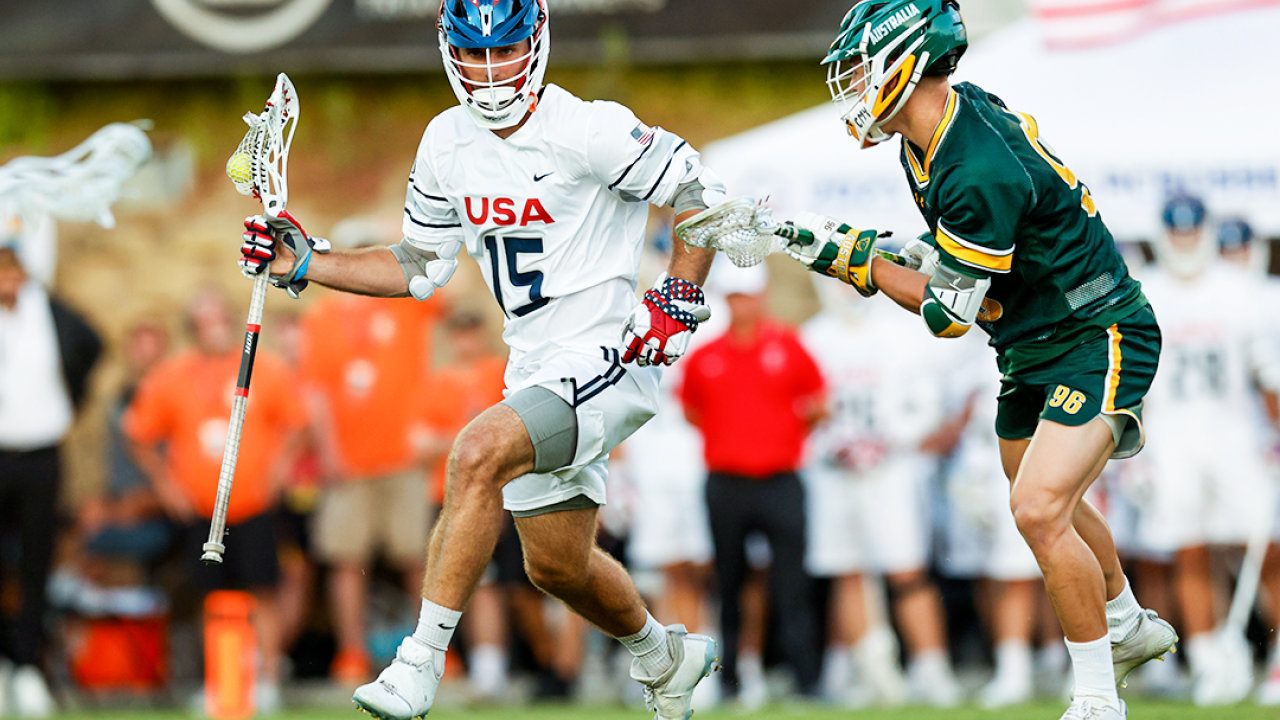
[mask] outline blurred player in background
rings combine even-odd
[[[421,584],[423,556],[430,525],[424,473],[415,463],[408,433],[413,406],[404,397],[431,365],[430,343],[439,308],[437,304],[402,303],[354,295],[330,294],[309,307],[303,316],[299,350],[301,376],[306,385],[319,456],[323,489],[312,519],[312,541],[317,558],[330,565],[327,582],[338,648],[330,668],[330,677],[341,684],[367,682],[372,674],[366,643],[366,617],[372,568],[380,552],[403,577],[407,598],[415,597]],[[376,226],[350,218],[334,226],[334,246],[350,248],[370,247],[383,235]]]
[[[953,447],[960,427],[946,424],[951,413],[947,374],[960,356],[960,348],[936,346],[926,334],[903,326],[896,312],[887,306],[860,303],[852,287],[822,281],[816,285],[824,309],[802,326],[801,339],[818,363],[831,390],[830,416],[814,433],[806,466],[811,514],[809,563],[819,575],[835,577],[833,607],[836,626],[867,625],[849,613],[865,615],[866,603],[860,592],[864,572],[882,576],[907,653],[909,688],[904,688],[896,674],[897,658],[883,656],[893,645],[859,631],[852,637],[854,665],[871,701],[892,704],[907,699],[939,707],[953,707],[963,699],[947,654],[945,618],[939,593],[927,572],[931,530],[927,492],[941,456]],[[881,633],[888,629],[880,621],[866,632]],[[858,351],[866,347],[880,348],[875,354]]]
[[[1035,557],[1019,533],[1014,519],[1008,510],[1009,486],[1001,464],[997,437],[993,431],[997,406],[992,400],[1000,391],[1000,374],[991,364],[990,351],[971,338],[958,341],[966,347],[956,349],[966,357],[956,359],[954,377],[964,379],[950,390],[967,390],[968,398],[955,418],[964,426],[946,470],[946,516],[941,532],[943,545],[938,562],[939,570],[945,577],[978,579],[979,609],[987,621],[994,651],[995,675],[977,696],[980,706],[990,709],[1032,701],[1036,690],[1032,643],[1036,631],[1037,604],[1042,598],[1040,573]]]
[[[794,330],[768,315],[765,296],[769,277],[763,265],[740,269],[726,264],[715,271],[716,286],[725,296],[730,318],[728,330],[695,350],[686,361],[680,395],[687,420],[703,434],[703,456],[708,472],[705,489],[720,599],[720,629],[723,637],[724,689],[744,700],[748,675],[739,673],[739,656],[754,651],[754,663],[763,657],[760,648],[738,642],[746,636],[741,596],[749,573],[748,536],[756,532],[766,537],[772,559],[768,571],[768,606],[778,619],[779,646],[802,695],[817,696],[821,657],[818,651],[817,622],[813,612],[813,583],[804,566],[807,541],[805,495],[798,472],[807,435],[825,413],[825,386],[819,369]]]
[[[200,592],[234,587],[252,593],[256,601],[254,620],[261,656],[255,699],[257,711],[270,714],[280,709],[282,637],[277,605],[278,565],[275,508],[285,473],[293,458],[297,437],[305,423],[302,402],[289,388],[290,372],[272,353],[259,351],[253,372],[259,386],[245,417],[236,467],[236,484],[227,509],[228,535],[234,538],[221,565],[211,566],[198,562],[213,512],[234,387],[242,353],[225,298],[218,291],[204,290],[192,300],[186,317],[195,345],[157,364],[142,380],[123,422],[140,466],[148,476],[165,511],[178,526],[180,557],[193,561],[187,576]]]
[[[250,274],[270,269],[274,283],[299,288],[308,281],[366,295],[428,299],[453,276],[463,247],[475,258],[505,318],[504,339],[510,347],[506,400],[484,411],[462,431],[451,453],[444,506],[430,539],[418,628],[376,682],[357,688],[354,701],[377,716],[402,720],[427,713],[433,703],[449,641],[494,549],[505,505],[515,516],[529,576],[535,584],[617,639],[635,655],[631,675],[645,686],[647,703],[659,718],[685,718],[693,688],[714,667],[715,641],[674,626],[664,628],[648,613],[626,571],[595,544],[598,508],[604,503],[608,452],[656,412],[660,366],[678,359],[706,311],[701,290],[713,253],[676,246],[668,273],[636,304],[634,295],[649,203],[672,207],[680,222],[725,199],[720,181],[702,167],[698,153],[674,133],[640,123],[631,111],[613,102],[584,102],[555,85],[542,85],[549,52],[548,17],[544,1],[477,0],[441,5],[438,40],[448,78],[461,104],[432,119],[419,147],[408,186],[401,244],[361,251],[325,253],[292,221],[247,220],[241,265]]]
[[[952,0],[863,0],[850,9],[826,59],[829,87],[849,133],[866,148],[901,134],[901,161],[914,197],[932,233],[904,250],[921,263],[917,272],[875,255],[876,230],[859,231],[832,218],[804,212],[793,221],[815,239],[799,236],[786,247],[789,254],[810,269],[851,284],[868,296],[880,290],[905,309],[920,314],[932,335],[958,337],[977,322],[990,336],[1004,377],[996,421],[1005,473],[1012,479],[1011,506],[1020,531],[1037,558],[1067,640],[1075,673],[1073,698],[1065,719],[1119,720],[1128,714],[1115,689],[1137,665],[1168,652],[1177,640],[1173,628],[1136,604],[1118,560],[1110,533],[1099,511],[1081,498],[1110,457],[1129,457],[1142,447],[1141,400],[1155,373],[1161,338],[1154,314],[1116,249],[1087,188],[1042,142],[1034,118],[1008,110],[998,98],[967,82],[952,86],[948,79],[968,44],[958,5]]]
[[[1150,550],[1173,553],[1174,582],[1194,685],[1192,699],[1199,705],[1231,704],[1244,698],[1252,687],[1252,659],[1241,628],[1232,632],[1219,629],[1210,545],[1244,545],[1256,528],[1272,522],[1276,509],[1275,481],[1265,459],[1266,445],[1271,436],[1258,410],[1260,391],[1273,409],[1280,370],[1272,327],[1257,305],[1265,293],[1260,277],[1220,258],[1203,203],[1190,195],[1176,195],[1166,202],[1162,216],[1166,234],[1157,245],[1157,265],[1142,275],[1144,292],[1161,310],[1165,362],[1148,395],[1146,412],[1152,432],[1145,466],[1150,495],[1139,507],[1138,536]]]

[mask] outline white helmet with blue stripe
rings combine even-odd
[[[455,94],[479,126],[490,129],[509,128],[521,122],[530,108],[536,105],[537,94],[541,91],[549,53],[549,35],[545,0],[443,0],[438,21],[439,45],[446,73]],[[486,51],[484,61],[476,62],[461,59],[458,49],[493,49],[516,44],[530,39],[529,51],[515,59],[496,62]],[[495,78],[497,68],[520,63],[520,71],[513,77]],[[470,78],[464,69],[472,71]],[[486,79],[475,80],[476,75]]]

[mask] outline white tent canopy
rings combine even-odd
[[[973,45],[962,60],[954,81],[970,80],[1001,97],[1012,108],[1030,113],[1038,119],[1042,135],[1090,189],[1110,229],[1121,240],[1152,238],[1159,232],[1159,211],[1166,194],[1178,188],[1201,195],[1214,215],[1243,215],[1262,235],[1280,237],[1280,84],[1270,69],[1276,33],[1280,28],[1280,7],[1270,6],[1161,27],[1122,44],[1078,50],[1046,50],[1033,20],[1023,19]],[[904,239],[927,229],[909,195],[897,154],[898,141],[863,151],[845,133],[834,106],[828,103],[706,146],[707,163],[726,181],[731,193],[767,197],[781,220],[806,209],[834,215],[857,226],[893,229]],[[814,82],[822,82],[822,71],[815,66]]]

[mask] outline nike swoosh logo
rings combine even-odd
[[[438,627],[443,630],[452,630],[456,628],[457,627],[456,625],[452,626],[447,626],[442,623],[438,623]]]
[[[554,174],[554,170],[553,172],[549,172],[541,175],[535,174],[533,177],[534,182],[538,182],[552,174]]]

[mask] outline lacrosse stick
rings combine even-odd
[[[288,198],[287,179],[287,159],[299,112],[296,92],[288,76],[281,72],[263,111],[259,114],[247,113],[243,118],[250,128],[226,165],[227,173],[241,194],[252,195],[261,201],[267,218],[274,221],[284,214]],[[207,542],[203,546],[202,562],[219,565],[223,559],[226,516],[235,469],[270,272],[265,270],[255,277],[247,321],[243,350],[220,472],[216,499]]]
[[[60,219],[76,221],[95,221],[106,230],[114,227],[115,221],[109,207],[122,196],[123,186],[151,156],[152,146],[142,126],[149,126],[148,120],[135,123],[112,123],[101,128],[74,148],[54,157],[17,157],[0,168],[0,199],[13,199],[25,224],[33,225],[41,215],[51,215]]]
[[[678,224],[674,231],[686,246],[721,250],[736,266],[745,267],[761,264],[768,255],[782,250],[786,240],[799,240],[809,244],[814,241],[813,233],[791,225],[779,224],[772,216],[771,209],[757,205],[750,197],[739,197],[716,205]],[[884,250],[876,249],[877,254],[894,263],[915,269],[912,259]]]
[[[1223,634],[1238,637],[1244,637],[1248,620],[1254,605],[1267,550],[1270,544],[1276,520],[1277,490],[1274,479],[1269,485],[1270,492],[1262,499],[1268,509],[1265,518],[1255,526],[1247,540],[1246,548],[1229,610],[1222,630]]]

